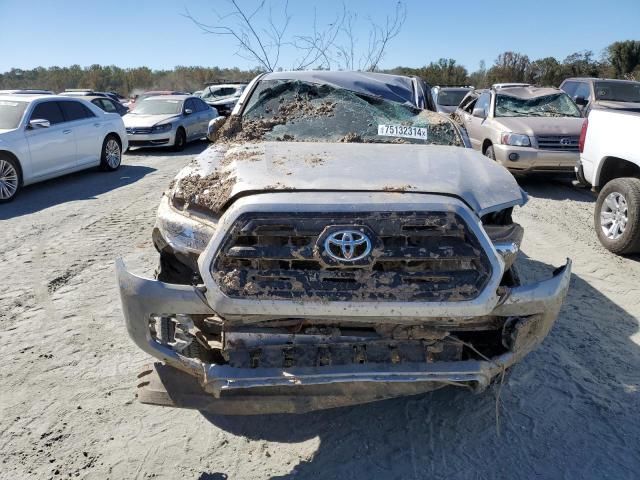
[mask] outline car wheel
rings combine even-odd
[[[612,252],[619,255],[640,252],[640,179],[634,178],[617,178],[606,184],[599,194],[596,204],[594,219],[597,235],[603,246]]]
[[[184,148],[186,144],[186,134],[183,128],[178,128],[175,138],[173,147],[174,151],[182,151]]]
[[[14,199],[18,192],[22,181],[21,176],[20,169],[16,161],[8,157],[0,156],[0,203],[8,202]]]
[[[486,157],[491,158],[489,159],[495,160],[495,158],[494,147],[491,145],[486,148],[484,153]]]
[[[103,142],[100,167],[103,171],[114,171],[120,168],[122,156],[122,148],[119,139],[114,135],[108,135]]]

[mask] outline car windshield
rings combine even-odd
[[[178,114],[182,112],[182,107],[183,101],[178,99],[173,99],[169,98],[165,99],[160,99],[148,98],[140,102],[132,113],[142,115],[157,115]]]
[[[13,129],[17,128],[19,124],[28,103],[26,102],[14,101],[0,100],[0,129]]]
[[[564,92],[555,94],[546,95],[528,99],[521,98],[503,94],[498,94],[496,99],[495,112],[495,117],[580,117],[581,115],[577,107]]]
[[[437,96],[437,103],[442,106],[458,106],[467,93],[469,91],[463,90],[441,90]]]
[[[599,81],[595,83],[595,98],[599,100],[635,103],[640,103],[640,82],[627,83],[625,82],[615,82]]]
[[[451,121],[439,114],[377,97],[369,96],[332,86],[289,80],[267,80],[259,83],[249,99],[242,118],[233,117],[220,132],[219,139],[245,141],[256,140],[279,141],[412,143],[446,145],[463,145],[460,135]]]

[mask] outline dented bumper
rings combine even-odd
[[[196,287],[170,284],[139,277],[127,271],[122,261],[118,259],[116,268],[126,326],[133,341],[143,350],[167,365],[190,374],[188,382],[198,379],[198,386],[190,395],[167,391],[175,386],[175,375],[164,368],[155,372],[156,381],[151,384],[153,391],[141,396],[142,401],[233,414],[296,412],[360,403],[401,395],[420,393],[447,385],[464,386],[479,392],[489,385],[493,378],[520,360],[546,337],[557,317],[569,285],[571,273],[571,262],[556,270],[548,280],[513,288],[492,308],[491,316],[510,318],[509,347],[505,353],[487,359],[404,363],[373,363],[309,367],[273,368],[240,368],[222,364],[204,363],[197,359],[186,357],[155,339],[150,331],[150,319],[155,315],[215,315],[202,290]],[[429,324],[430,319],[427,315],[417,323]],[[255,407],[257,401],[263,408]]]

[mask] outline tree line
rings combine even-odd
[[[634,40],[613,42],[606,48],[600,58],[596,58],[593,52],[588,50],[571,54],[561,61],[553,57],[531,60],[527,55],[516,52],[508,51],[500,54],[488,69],[482,60],[478,69],[470,73],[464,66],[458,64],[455,59],[444,58],[420,68],[395,67],[391,72],[400,74],[420,76],[431,85],[472,85],[476,87],[487,87],[493,83],[510,82],[523,82],[543,86],[558,86],[566,77],[592,77],[640,80],[640,41]]]
[[[504,82],[525,82],[543,86],[558,86],[566,77],[585,76],[607,78],[622,78],[640,80],[640,41],[629,40],[611,43],[600,58],[596,58],[592,50],[573,53],[561,61],[553,57],[531,60],[527,55],[509,51],[500,54],[489,68],[482,62],[477,70],[470,72],[454,59],[443,58],[420,68],[398,67],[385,71],[391,73],[420,76],[431,85],[473,85],[477,87],[485,87],[493,83]],[[60,92],[68,88],[86,88],[98,91],[116,91],[126,96],[150,89],[194,91],[203,89],[205,82],[247,82],[263,70],[259,68],[251,70],[241,70],[237,68],[199,67],[178,66],[171,70],[152,70],[146,67],[122,68],[115,66],[102,66],[97,64],[84,68],[78,65],[67,67],[36,68],[29,70],[13,69],[0,75],[0,89],[44,89]]]
[[[98,91],[115,91],[125,95],[130,95],[147,90],[175,90],[191,92],[202,90],[206,82],[247,82],[258,74],[259,70],[241,70],[237,68],[199,67],[178,66],[171,70],[152,70],[147,67],[125,68],[95,64],[84,68],[78,65],[67,67],[40,67],[29,70],[13,69],[0,75],[0,89],[46,89],[57,93],[72,88],[83,88]]]

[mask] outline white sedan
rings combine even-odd
[[[199,98],[187,95],[164,95],[150,97],[136,103],[135,108],[123,117],[130,147],[154,147],[169,146],[178,151],[183,149],[187,142],[208,137],[210,123],[219,116],[217,110],[211,107]]]
[[[103,170],[112,171],[120,167],[122,153],[129,147],[122,118],[118,114],[108,113],[90,103],[78,98],[49,95],[0,95],[0,203],[12,200],[23,186],[99,165]]]

